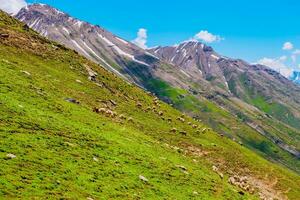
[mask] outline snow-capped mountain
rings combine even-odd
[[[145,66],[150,66],[144,61],[147,59],[157,59],[149,54],[146,54],[144,50],[125,40],[112,34],[99,26],[92,25],[90,24],[74,18],[54,8],[44,4],[34,4],[22,9],[15,17],[24,22],[30,27],[51,40],[56,41],[78,52],[82,55],[92,60],[101,64],[118,75],[126,79],[131,79],[131,77],[126,75],[128,63],[134,63]]]

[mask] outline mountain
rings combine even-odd
[[[294,71],[290,77],[290,80],[294,82],[295,83],[300,84],[300,72],[296,71]]]
[[[0,160],[0,199],[7,199],[121,199],[191,199],[195,198],[208,199],[297,199],[300,194],[298,189],[300,182],[299,175],[281,166],[266,160],[239,144],[216,133],[200,122],[184,115],[167,104],[160,101],[154,96],[127,82],[95,63],[62,45],[44,38],[24,24],[0,11],[0,107]]]
[[[69,15],[47,5],[39,4],[33,4],[21,10],[15,17],[49,39],[60,43],[108,69],[124,79],[154,94],[177,109],[198,120],[208,125],[220,134],[224,135],[258,153],[268,159],[286,166],[295,171],[300,173],[300,88],[296,85],[276,72],[267,67],[260,65],[252,65],[242,60],[229,58],[219,55],[212,48],[197,41],[186,41],[176,46],[168,47],[159,47],[147,50],[142,49],[100,27],[73,18]]]
[[[149,64],[145,63],[145,60],[150,60],[154,63],[157,58],[134,45],[118,37],[98,26],[91,25],[91,24],[73,18],[67,14],[47,5],[41,4],[34,4],[28,6],[20,11],[16,16],[19,19],[27,23],[29,27],[37,31],[42,35],[50,39],[60,43],[75,50],[86,57],[94,61],[103,65],[108,69],[125,79],[132,81],[135,79],[130,73],[129,66],[132,65],[138,65],[149,66]],[[135,77],[138,79],[134,82],[138,82],[139,77]]]

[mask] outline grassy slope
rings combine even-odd
[[[199,96],[197,97],[190,94],[186,91],[181,89],[171,87],[169,84],[158,80],[148,80],[147,83],[148,83],[147,87],[162,99],[166,99],[175,106],[174,107],[198,119],[202,120],[205,124],[209,124],[213,129],[231,138],[237,139],[237,142],[241,141],[249,148],[270,160],[283,164],[299,173],[300,173],[300,160],[283,150],[268,139],[244,123],[243,112],[238,118],[227,111],[222,109],[214,103],[207,100]],[[270,120],[271,121],[264,121],[264,126],[268,128],[269,133],[285,136],[282,132],[278,132],[278,128],[281,123],[274,124],[274,121]],[[285,129],[285,133],[289,133],[290,129]],[[295,135],[291,134],[291,137],[296,137]],[[287,138],[286,141],[290,141],[290,138]],[[294,141],[293,145],[298,143]],[[229,100],[228,102],[224,102],[230,104]],[[247,114],[251,116],[252,114]]]
[[[206,199],[257,199],[251,194],[239,195],[239,189],[227,183],[228,174],[237,173],[254,177],[267,182],[276,176],[279,181],[273,188],[286,193],[290,199],[298,199],[300,178],[288,170],[272,164],[246,149],[212,132],[199,135],[189,126],[175,120],[181,113],[162,103],[160,110],[164,111],[166,118],[172,118],[173,122],[169,124],[153,112],[145,112],[136,107],[136,101],[142,102],[143,107],[152,106],[153,98],[134,86],[129,85],[105,70],[79,56],[72,51],[62,48],[56,49],[56,45],[42,39],[33,32],[24,31],[19,23],[1,13],[0,18],[0,32],[10,33],[10,39],[1,39],[0,52],[0,175],[0,199],[29,198],[59,198],[84,199],[88,197],[103,199],[112,198],[148,199],[152,198],[183,199],[197,198]],[[100,106],[105,99],[117,101],[116,112],[133,118],[134,123],[109,118],[92,112],[93,107]],[[98,85],[88,80],[85,64],[98,72]],[[192,145],[204,152],[208,152],[207,156],[197,156],[191,153],[187,147]],[[213,163],[219,166],[225,176],[223,180],[210,169]],[[189,132],[187,137],[168,132],[172,127]],[[67,96],[81,101],[79,105],[66,102]],[[138,175],[143,175],[150,180],[146,184],[139,180]],[[14,153],[17,158],[7,159],[7,153]],[[188,174],[183,172],[177,165],[186,166]],[[21,72],[28,71],[31,75]],[[195,190],[199,195],[192,194]],[[82,83],[75,82],[79,79]]]

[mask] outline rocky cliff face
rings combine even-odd
[[[80,54],[100,64],[117,75],[152,92],[178,109],[208,124],[221,133],[234,139],[239,138],[247,146],[255,149],[272,159],[276,159],[292,168],[300,171],[300,163],[294,165],[295,161],[285,160],[291,155],[299,158],[300,142],[300,87],[271,69],[261,65],[252,65],[242,60],[228,58],[219,54],[212,48],[197,41],[187,41],[175,46],[159,47],[147,50],[142,49],[100,27],[76,19],[52,7],[41,4],[33,4],[21,10],[15,17],[22,21],[42,35],[75,50]]]

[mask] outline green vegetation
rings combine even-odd
[[[165,82],[155,79],[147,80],[147,88],[161,98],[170,103],[176,108],[198,119],[202,120],[205,124],[209,124],[214,130],[231,138],[242,141],[245,145],[247,147],[253,150],[268,159],[283,164],[297,172],[300,173],[300,160],[286,152],[268,139],[261,135],[255,130],[244,124],[250,119],[247,115],[241,112],[236,113],[237,118],[227,111],[221,108],[214,103],[206,100],[203,98],[191,95],[186,91],[182,89],[172,87]],[[284,135],[271,127],[279,127],[280,123],[270,125],[269,133],[275,133],[270,136],[279,136],[284,137]],[[292,132],[290,137],[297,138],[296,134]],[[286,132],[291,131],[289,127],[283,131]],[[289,137],[284,141],[292,141]],[[295,145],[296,143],[291,143],[291,145]],[[267,124],[270,122],[264,122]]]
[[[182,114],[163,102],[155,108],[163,112],[163,118],[155,111],[145,112],[145,108],[154,106],[154,97],[129,84],[97,65],[85,59],[74,52],[42,38],[32,31],[26,31],[22,24],[0,12],[0,33],[9,34],[8,38],[0,39],[0,193],[0,199],[173,199],[258,199],[258,191],[264,193],[264,188],[257,188],[253,194],[241,191],[241,189],[228,183],[228,177],[234,175],[247,176],[253,180],[252,184],[259,182],[273,194],[296,200],[300,194],[299,188],[300,182],[299,176],[285,168],[274,164],[234,142],[211,131],[206,131],[200,134],[186,122],[189,121],[202,128],[208,128],[188,117],[184,117],[185,123],[175,120]],[[111,117],[93,112],[94,107],[106,107],[117,113],[117,117]],[[90,69],[98,74],[95,81],[88,80]],[[223,179],[211,169],[214,164],[224,175]],[[183,106],[188,107],[194,102],[194,98],[185,96],[187,103]],[[178,100],[175,94],[183,91],[171,91],[169,95]],[[78,104],[66,101],[69,97],[79,102]],[[208,110],[217,109],[207,103]],[[169,131],[174,127],[178,130],[175,134]],[[267,185],[274,179],[278,181],[273,185]],[[127,120],[121,119],[120,114],[127,116]],[[188,135],[179,134],[179,131],[185,131]],[[171,118],[170,124],[166,119]],[[180,98],[177,103],[181,105]]]

